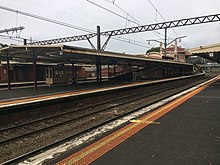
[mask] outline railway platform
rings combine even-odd
[[[32,81],[28,82],[14,82],[10,84],[12,88],[13,87],[22,87],[33,86],[34,84],[34,82],[30,82]],[[5,90],[5,88],[8,88],[8,83],[0,83],[0,89]],[[40,85],[44,85],[47,83],[44,81],[38,81],[37,84]]]
[[[220,164],[220,108],[220,77],[219,79],[199,87],[164,105],[151,112],[146,114],[140,118],[135,119],[120,128],[102,136],[97,140],[73,150],[72,150],[49,163],[53,164],[92,164],[96,165],[107,164],[156,164],[200,164],[215,165]]]
[[[36,91],[34,91],[33,82],[24,83],[20,83],[14,84],[18,86],[14,86],[11,90],[9,90],[6,88],[0,88],[0,101],[8,99],[10,99],[17,98],[15,99],[23,98],[27,98],[36,97],[44,95],[51,95],[57,93],[62,93],[70,91],[90,90],[102,87],[107,87],[112,86],[126,84],[130,82],[125,82],[119,81],[121,82],[116,82],[108,81],[110,82],[105,81],[97,83],[98,82],[93,82],[74,84],[59,84],[51,86],[50,87],[43,82],[42,83],[42,84],[38,86],[38,90]],[[0,84],[0,87],[7,85],[5,84]]]
[[[37,91],[33,91],[33,86],[24,86],[12,88],[11,90],[5,89],[0,89],[0,108],[14,107],[18,105],[23,105],[35,103],[44,102],[51,100],[55,100],[57,99],[77,96],[87,94],[105,91],[117,90],[121,88],[128,88],[137,86],[141,85],[145,85],[174,80],[182,79],[190,77],[199,76],[204,74],[199,74],[197,75],[184,76],[180,77],[172,78],[159,80],[145,81],[136,82],[126,81],[112,81],[94,82],[86,83],[74,84],[60,85],[56,85],[49,87],[44,85],[40,86],[39,86]]]

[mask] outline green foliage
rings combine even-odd
[[[0,48],[8,47],[8,45],[6,44],[0,43]]]
[[[152,52],[160,52],[160,47],[152,47],[151,49],[147,50],[146,54]]]

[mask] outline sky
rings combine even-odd
[[[101,28],[101,31],[105,31],[141,25],[147,25],[152,23],[168,21],[186,18],[216,14],[220,13],[220,0],[186,0],[182,1],[178,0],[105,0],[52,0],[0,0],[0,6],[2,6],[29,13],[77,26],[85,28],[95,32],[98,24]],[[37,41],[87,34],[89,33],[87,32],[51,23],[1,9],[0,10],[0,30],[24,25],[25,29],[17,33],[0,33],[0,43],[11,44],[23,44],[21,39],[15,38],[13,37],[30,38]],[[177,45],[187,48],[191,48],[209,44],[220,43],[220,22],[188,26],[168,29],[169,42],[179,36],[188,36],[180,41]],[[120,36],[111,39],[107,45],[106,50],[110,51],[133,54],[142,54],[152,47],[156,47],[160,45],[156,42],[152,41],[150,43],[146,40],[153,40],[164,41],[164,30],[159,30],[155,32],[145,32]],[[64,43],[62,44],[91,48],[88,41],[79,41]],[[97,6],[90,2],[93,2],[118,14],[118,16]],[[101,37],[102,45],[105,41],[106,37]],[[90,40],[96,45],[96,37]],[[122,42],[117,39],[122,39],[127,42]]]

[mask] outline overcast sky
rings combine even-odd
[[[117,29],[132,26],[138,26],[135,24],[98,7],[91,3],[85,0],[21,0],[0,0],[0,6],[7,7],[45,17],[59,21],[93,30],[95,31],[97,25],[101,25],[101,31]],[[33,40],[41,40],[85,34],[88,33],[78,30],[58,25],[4,10],[0,9],[0,30],[2,29],[20,26],[25,26],[25,29],[21,32],[20,36],[24,38],[33,38]],[[167,21],[172,20],[201,16],[220,13],[220,0],[186,0],[182,1],[178,0],[150,0]],[[159,14],[147,0],[115,0],[115,5],[108,0],[90,0],[122,16],[134,21],[134,18],[144,25],[164,21]],[[190,48],[202,45],[218,43],[220,42],[220,22],[212,23],[175,28],[168,30],[168,35],[170,39],[178,37],[175,32],[180,36],[186,36],[179,45],[183,47],[188,47]],[[155,39],[160,40],[164,38],[164,30],[160,30],[156,33],[148,32],[120,36],[131,42],[136,41],[141,42],[141,45],[146,45],[143,47],[132,44],[111,39],[106,49],[106,50],[136,54],[145,53],[148,48],[158,46],[158,43],[152,41],[149,46],[146,40],[149,39]],[[21,42],[15,41],[3,36],[11,36],[12,34],[0,33],[0,43],[15,44],[22,44]],[[65,43],[65,44],[91,48],[87,41],[77,41],[79,42]],[[129,14],[129,16],[117,7],[118,6]],[[106,38],[102,37],[102,44]],[[92,41],[95,43],[95,37]],[[14,38],[17,34],[12,35]]]

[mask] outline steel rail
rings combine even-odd
[[[34,120],[30,122],[26,122],[19,124],[16,123],[16,125],[8,127],[4,127],[0,129],[0,133],[4,131],[7,131],[11,129],[19,128],[19,127],[44,121],[44,120],[48,120],[53,119],[53,118],[62,116],[76,112],[90,108],[92,108],[103,105],[104,104],[111,103],[117,101],[121,101],[119,100],[125,99],[129,97],[131,97],[131,95],[125,95],[120,97],[119,97],[104,101],[96,103],[96,104],[89,105],[81,108],[77,108],[73,110],[66,112],[54,115],[53,115],[46,117]],[[194,77],[190,77],[190,78],[178,80],[172,80],[171,83],[174,82],[179,81],[183,82],[184,80],[188,81],[186,80]],[[144,87],[149,86],[149,84],[145,84],[147,85],[139,86],[138,85],[138,90],[142,89]],[[166,85],[165,83],[169,82],[170,84],[170,81],[166,81],[162,82],[158,82],[157,84],[159,83],[165,85]],[[133,93],[132,96],[138,95],[146,92],[144,91],[140,92],[142,93],[137,94]],[[127,89],[123,89],[123,91],[134,90],[129,88],[130,89],[125,88]],[[153,85],[157,85],[155,84],[150,84]],[[155,90],[153,89],[151,88],[151,90]],[[116,90],[115,93],[117,92]],[[135,90],[137,90],[136,88]],[[148,90],[147,88],[146,90]],[[32,106],[31,104],[30,106]]]
[[[168,85],[166,84],[162,84],[162,86],[158,88],[158,87],[153,88],[149,90],[136,93],[123,97],[102,103],[97,104],[97,105],[85,107],[80,109],[69,112],[63,114],[57,115],[52,116],[45,119],[39,119],[38,121],[28,122],[30,123],[21,124],[13,127],[5,128],[7,129],[2,129],[0,132],[4,132],[9,131],[14,133],[13,129],[16,129],[23,126],[27,126],[31,124],[34,124],[49,120],[63,116],[81,111],[86,111],[92,107],[93,108],[100,106],[102,106],[104,107],[104,104],[109,104],[113,102],[114,102],[115,105],[111,105],[108,107],[104,108],[103,109],[91,112],[88,112],[82,115],[83,116],[74,117],[65,121],[48,126],[44,128],[36,129],[38,130],[33,130],[23,134],[10,138],[0,141],[0,145],[7,143],[11,141],[23,138],[27,136],[32,135],[35,133],[38,133],[56,127],[61,126],[70,122],[74,122],[73,121],[82,119],[82,118],[90,116],[95,114],[101,112],[112,109],[113,108],[124,105],[149,96],[154,95],[156,94],[167,90],[166,86]],[[188,83],[187,79],[183,80],[182,80],[181,84],[178,84],[178,86],[186,83],[187,81]],[[169,82],[169,87],[168,89],[172,89],[173,87]],[[122,102],[120,102],[124,99],[126,101]],[[115,103],[116,101],[120,103],[116,104]],[[158,90],[155,92],[154,92],[156,88]],[[162,91],[156,92],[161,89],[163,90],[160,90]],[[138,97],[134,99],[133,98],[133,97]],[[145,95],[140,95],[142,94],[147,94]],[[174,83],[176,82],[171,82]],[[149,93],[152,92],[154,93]]]
[[[33,121],[20,124],[9,127],[4,128],[0,129],[0,133],[4,131],[8,131],[12,129],[18,128],[22,126],[26,126],[27,125],[36,123],[41,122],[45,120],[49,120],[55,118],[55,117],[59,117],[73,113],[84,110],[91,108],[92,108],[103,105],[103,104],[107,104],[117,101],[121,101],[119,100],[125,99],[129,97],[130,97],[130,95],[128,96],[129,95],[125,95],[121,97],[114,98],[110,100],[99,102],[95,104],[94,104],[84,107],[72,110],[72,111],[65,112],[60,114],[55,115],[51,115],[51,116],[38,119]],[[140,94],[132,94],[132,96],[138,95]],[[147,91],[142,91],[142,93],[144,93]]]
[[[53,147],[61,144],[74,138],[90,131],[94,129],[104,125],[115,120],[127,115],[140,109],[146,107],[146,104],[145,106],[139,107],[128,112],[124,114],[119,115],[97,124],[95,126],[88,128],[85,129],[79,132],[64,138],[58,141],[52,142],[54,143],[49,144],[46,146],[41,147],[37,149],[27,153],[19,156],[10,160],[3,162],[2,165],[11,164],[17,163],[23,160],[28,157],[35,155],[45,150],[49,149]],[[160,100],[156,100],[159,101],[176,93],[188,88],[189,88],[193,85],[187,84],[187,87],[182,87],[182,89],[180,89],[180,91],[177,91],[173,93],[169,93],[169,95],[159,99]],[[194,83],[196,83],[195,80]],[[197,84],[199,83],[198,81]],[[205,81],[204,79],[203,81]],[[156,102],[155,100],[154,102]]]

